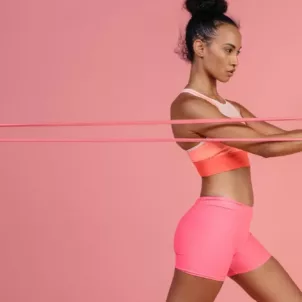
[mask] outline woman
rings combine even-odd
[[[212,142],[192,143],[186,142],[178,145],[187,152],[203,180],[201,196],[182,218],[178,225],[175,236],[176,268],[166,302],[213,302],[220,290],[226,277],[230,277],[242,287],[255,301],[276,302],[295,302],[302,301],[302,295],[300,290],[280,264],[249,231],[253,210],[253,193],[248,152],[265,158],[289,155],[302,151],[302,142],[228,142],[220,143]],[[186,88],[171,105],[171,119],[191,119],[248,118],[255,116],[244,107],[232,101],[225,100],[217,93],[216,82],[228,82],[238,67],[238,57],[241,47],[241,37],[238,26],[233,20],[226,16],[227,4],[224,0],[186,0],[186,8],[192,15],[186,29],[184,56],[191,64],[191,72],[189,82]],[[302,130],[286,131],[265,122],[251,122],[249,123],[234,123],[175,125],[171,126],[175,137],[198,138],[202,137],[215,138],[245,138],[286,137],[291,138],[302,137]]]

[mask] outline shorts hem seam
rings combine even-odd
[[[255,271],[256,270],[261,267],[268,261],[269,261],[272,256],[270,254],[267,258],[266,256],[266,259],[256,266],[251,269],[245,270],[241,272],[236,272],[229,275],[227,276],[232,277],[238,275],[244,274]]]
[[[176,269],[177,269],[185,273],[186,273],[199,277],[208,279],[216,281],[221,281],[219,282],[225,281],[225,278],[227,277],[215,277],[203,274],[198,273],[191,270],[184,269],[179,267],[176,267]]]

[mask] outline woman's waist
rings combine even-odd
[[[254,202],[254,198],[253,189],[250,172],[250,168],[241,168],[236,170],[225,172],[207,177],[203,178],[202,183],[201,196],[218,196],[232,199],[247,205],[253,206]]]

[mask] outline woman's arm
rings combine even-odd
[[[190,124],[186,125],[187,129],[193,133],[197,134],[202,137],[215,138],[277,138],[281,137],[288,138],[302,138],[302,130],[295,130],[272,134],[264,134],[242,123],[205,123],[203,124]],[[225,119],[226,117],[212,104],[199,98],[191,98],[187,99],[184,99],[172,105],[171,110],[171,119]],[[272,157],[283,156],[297,153],[302,151],[302,139],[301,141],[285,142],[234,142],[224,142],[224,144],[267,158]]]

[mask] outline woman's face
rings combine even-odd
[[[227,24],[223,24],[217,29],[215,37],[211,40],[209,44],[205,44],[200,41],[196,46],[197,52],[201,58],[203,62],[203,66],[207,74],[221,82],[226,82],[230,80],[234,73],[238,65],[238,56],[240,52],[241,46],[241,35],[239,31],[235,26]]]

